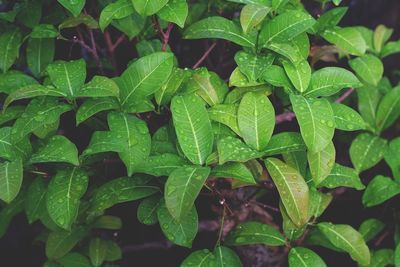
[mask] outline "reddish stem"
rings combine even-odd
[[[208,56],[210,53],[215,47],[217,43],[215,41],[204,53],[200,59],[192,66],[192,69],[195,69],[199,67]]]

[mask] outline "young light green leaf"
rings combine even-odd
[[[19,55],[19,49],[21,44],[22,38],[21,32],[20,32],[19,28],[13,28],[15,29],[8,30],[0,34],[0,68],[3,72],[4,74],[10,68],[18,57]]]
[[[258,85],[260,86],[246,87],[237,87],[230,91],[228,93],[225,98],[224,103],[227,104],[236,104],[240,102],[244,94],[248,93],[249,92],[257,92],[265,94],[267,96],[271,94],[272,92],[272,88],[266,85]]]
[[[187,257],[185,259],[181,264],[180,266],[183,267],[215,267],[215,256],[208,249],[204,249],[202,250],[198,250],[193,252]]]
[[[195,95],[191,94],[190,95],[176,96],[172,99],[171,107],[173,120],[178,140],[181,148],[186,157],[195,164],[201,165],[205,163],[205,160],[212,151],[213,141],[213,134],[209,117],[202,100]]]
[[[208,167],[186,166],[188,167],[182,167],[175,170],[170,174],[166,182],[164,195],[166,205],[170,213],[175,220],[179,221],[190,211],[193,206],[195,201],[203,186],[210,173],[210,168]]]
[[[358,190],[361,190],[365,188],[358,175],[357,171],[351,168],[347,167],[337,164],[335,164],[331,172],[319,185],[322,187],[332,188],[343,187],[341,186],[347,187],[354,188]]]
[[[46,38],[37,38],[39,39],[30,38],[28,42],[27,51],[26,49],[27,57],[27,63],[30,70],[36,77],[40,77],[41,74],[46,68],[54,59],[55,47],[55,43],[54,39]]]
[[[79,165],[78,152],[77,148],[76,148],[75,144],[65,137],[60,135],[55,135],[49,139],[47,143],[31,156],[30,161],[31,163],[52,162],[66,162],[75,165]]]
[[[396,195],[400,194],[400,185],[391,179],[391,178],[380,175],[378,175],[371,180],[368,185],[363,195],[362,200],[364,206],[369,207],[375,206],[380,204],[391,198]]]
[[[74,97],[78,91],[84,83],[86,78],[86,62],[82,59],[77,60],[67,61],[56,61],[48,65],[46,69],[53,84],[64,93],[69,97]]]
[[[80,124],[84,121],[96,114],[102,111],[111,110],[116,110],[119,108],[119,104],[117,99],[116,98],[108,97],[103,97],[101,98],[92,98],[87,100],[81,105],[76,113],[76,125]]]
[[[23,167],[21,159],[16,159],[16,160],[9,162],[0,163],[0,199],[7,203],[9,203],[16,198],[21,188],[23,177]]]
[[[57,0],[62,6],[72,13],[75,17],[79,15],[85,5],[86,0]]]
[[[165,6],[168,2],[168,0],[131,0],[132,3],[134,7],[139,14],[143,16],[148,16],[152,15],[156,13]]]
[[[321,33],[322,33],[327,29],[331,29],[335,27],[340,21],[346,13],[348,9],[348,7],[339,7],[337,8],[333,8],[322,14],[318,19],[313,28],[316,32]]]
[[[223,246],[217,246],[214,251],[215,259],[215,267],[243,267],[243,266],[237,254],[231,249],[227,247]]]
[[[301,51],[298,46],[294,42],[295,38],[290,42],[275,42],[267,44],[266,48],[267,48],[280,55],[284,57],[293,63],[296,63],[302,60],[304,60],[304,58]],[[303,34],[301,34],[297,36],[301,36]]]
[[[370,252],[361,234],[349,225],[339,224],[336,225],[331,223],[326,222],[322,222],[317,225],[318,228],[331,243],[336,247],[349,253],[352,259],[362,265],[368,265],[370,262]]]
[[[309,89],[305,93],[306,96],[314,97],[325,96],[329,96],[333,95],[337,93],[344,88],[350,87],[356,88],[360,86],[361,84],[355,75],[351,72],[345,69],[337,67],[325,67],[314,72],[312,75]]]
[[[389,42],[383,47],[383,48],[381,52],[381,58],[383,58],[393,54],[400,53],[400,40],[397,41]]]
[[[349,64],[351,67],[362,80],[368,84],[376,86],[381,79],[384,71],[383,64],[380,59],[375,56],[371,55],[365,55],[361,57],[358,57],[349,61]]]
[[[158,222],[157,213],[158,208],[160,205],[160,196],[156,195],[153,196],[145,199],[139,204],[137,211],[137,217],[139,221],[143,224],[148,225],[153,225],[157,223]]]
[[[111,96],[118,97],[119,95],[119,90],[118,86],[112,79],[102,76],[94,76],[91,81],[87,83],[83,86],[76,92],[76,96],[79,97],[107,97]]]
[[[188,5],[186,1],[187,0],[173,0],[175,1],[170,1],[160,10],[157,13],[160,18],[166,21],[172,22],[177,24],[179,27],[184,28],[186,19],[188,14]]]
[[[149,96],[161,88],[161,87],[168,79],[172,71],[173,65],[173,53],[157,52],[139,59],[131,64],[124,72],[117,83],[119,85],[121,105],[129,110],[131,106],[136,105],[138,100]]]
[[[290,61],[284,60],[283,59],[282,63],[286,73],[292,83],[297,90],[301,93],[305,92],[307,89],[310,83],[311,75],[311,68],[307,61],[305,60],[300,61],[295,64],[291,63]]]
[[[175,154],[167,153],[162,154],[148,157],[144,162],[137,167],[137,172],[143,173],[155,176],[168,176],[175,170],[189,163],[186,160],[179,156]]]
[[[91,200],[91,204],[90,211],[97,212],[101,212],[108,208],[113,206],[116,204],[135,200],[143,198],[152,195],[157,192],[159,192],[159,188],[155,185],[151,183],[149,177],[145,176],[134,176],[132,177],[123,177],[111,180],[103,185],[96,189]]]
[[[330,173],[333,167],[335,162],[336,152],[333,142],[330,142],[324,149],[319,152],[314,152],[308,151],[307,154],[311,175],[315,185],[319,185]]]
[[[355,138],[351,144],[349,152],[351,160],[355,168],[359,173],[370,168],[374,166],[383,158],[387,145],[387,141],[386,140],[368,133],[362,133]]]
[[[60,230],[55,232],[51,232],[48,236],[46,243],[46,256],[50,259],[58,259],[62,257],[68,253],[78,242],[88,234],[88,229],[81,227],[77,227],[72,231],[68,231]]]
[[[255,150],[254,150],[245,144],[239,139],[231,136],[227,136],[217,142],[217,147],[219,159],[219,165],[229,161],[241,162],[245,162],[249,160],[261,157],[264,154]]]
[[[248,36],[244,35],[241,28],[232,21],[221,17],[215,16],[213,17],[209,17],[194,23],[185,30],[184,35],[184,39],[192,39],[215,38],[224,39],[235,43],[242,46],[249,47],[255,47],[255,38]]]
[[[243,51],[238,51],[235,55],[235,60],[241,72],[251,81],[257,81],[264,73],[267,68],[272,65],[276,55],[271,54],[263,55],[256,55],[256,54]]]
[[[243,32],[247,33],[255,27],[261,23],[268,14],[270,12],[271,8],[265,5],[255,4],[246,4],[242,9],[240,15],[240,21],[243,31]]]
[[[230,178],[235,179],[246,184],[256,184],[256,182],[253,175],[249,169],[247,168],[245,164],[237,162],[229,162],[222,165],[217,166],[213,168],[210,174],[210,176],[219,177]]]
[[[98,237],[96,238],[91,239],[89,246],[89,257],[93,266],[96,267],[100,267],[104,261],[107,253],[107,242]]]
[[[186,79],[190,76],[191,73],[189,71],[178,68],[174,68],[171,74],[168,79],[165,83],[160,89],[154,93],[154,97],[156,101],[159,106],[165,105],[169,103],[174,95],[181,89],[183,84],[185,84]]]
[[[231,129],[237,134],[240,135],[240,132],[237,120],[237,115],[238,105],[232,104],[217,104],[209,109],[208,112],[209,116],[212,121],[215,121],[223,124],[227,126]]]
[[[68,168],[57,172],[57,173],[51,180],[48,186],[48,190],[46,196],[46,203],[48,212],[53,221],[60,227],[69,231],[77,216],[80,203],[80,199],[86,191],[88,184],[88,177],[85,172],[74,167],[75,168]]]
[[[291,249],[290,250],[288,255],[289,267],[326,267],[326,265],[324,261],[316,253],[309,249],[301,247],[295,247]]]
[[[379,220],[374,218],[370,218],[362,222],[362,223],[359,228],[359,232],[363,237],[366,242],[370,241],[371,240],[377,236],[385,227],[385,224]]]
[[[105,28],[115,19],[121,19],[126,17],[130,15],[135,12],[131,1],[129,0],[118,0],[114,2],[109,4],[101,11],[99,21],[99,25],[101,30],[104,31]]]
[[[393,32],[393,29],[388,28],[385,26],[381,24],[377,26],[374,32],[374,47],[377,52],[380,53],[384,45],[390,38]]]
[[[259,86],[263,84],[262,82],[255,81],[251,81],[241,72],[239,67],[238,67],[234,69],[229,78],[229,87],[252,87]]]
[[[244,95],[240,103],[238,110],[238,124],[241,135],[247,144],[251,147],[259,151],[265,150],[272,135],[275,124],[275,111],[270,101],[264,94],[249,92]]]
[[[176,221],[171,215],[165,204],[166,203],[161,203],[157,211],[158,219],[160,223],[161,229],[166,237],[175,244],[186,247],[191,248],[194,239],[197,233],[198,229],[198,217],[197,212],[195,206],[192,206],[191,210],[184,216],[179,220],[181,221]]]
[[[334,115],[336,128],[345,131],[353,131],[365,129],[366,125],[362,117],[354,110],[352,108],[342,104],[336,103],[331,103],[331,105]]]
[[[259,44],[265,47],[268,44],[274,42],[287,42],[287,40],[290,40],[302,33],[314,25],[315,21],[310,15],[302,11],[296,10],[289,10],[281,14],[264,24],[261,30],[259,38]]]
[[[277,134],[272,136],[272,137],[266,148],[263,152],[264,156],[268,156],[299,151],[305,151],[307,148],[300,134],[296,132],[284,132]]]
[[[393,124],[400,115],[400,86],[397,86],[386,94],[382,99],[379,104],[376,115],[376,124],[379,131],[384,130]]]
[[[307,145],[308,149],[315,153],[324,149],[330,142],[334,134],[335,125],[334,120],[333,112],[329,102],[325,99],[308,99],[298,95],[290,95],[290,99],[300,127],[300,131],[306,145]]]
[[[233,231],[229,233],[225,240],[225,244],[233,246],[255,244],[264,244],[270,246],[280,246],[285,245],[286,242],[285,239],[280,232],[270,225],[257,222],[245,222],[237,226]]]
[[[326,40],[335,45],[346,53],[357,56],[362,56],[365,52],[367,48],[366,44],[362,36],[359,31],[355,28],[349,27],[343,28],[337,27],[333,29],[328,29],[323,32],[322,35]]]
[[[309,195],[309,189],[303,177],[298,172],[298,171],[276,158],[266,158],[265,163],[267,169],[277,188],[281,198],[281,200],[290,218],[296,226],[303,226],[307,221],[308,217]]]

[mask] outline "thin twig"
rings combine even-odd
[[[204,53],[200,59],[193,65],[192,69],[194,69],[198,68],[203,61],[207,58],[210,53],[215,47],[217,43],[215,41]]]
[[[119,73],[118,69],[118,65],[117,65],[114,53],[114,49],[115,49],[114,45],[112,42],[110,34],[107,30],[104,34],[104,37],[106,44],[109,56],[111,64],[112,64],[114,70],[114,74],[117,76]]]
[[[161,31],[163,39],[162,50],[163,51],[165,52],[167,48],[168,43],[171,31],[172,31],[174,25],[173,23],[169,23],[167,29],[165,33],[162,31]]]
[[[337,103],[341,103],[346,99],[354,92],[354,88],[349,88],[346,92],[335,101]]]
[[[224,207],[223,205],[222,215],[220,224],[220,228],[217,240],[215,244],[214,249],[219,245],[222,237],[224,224],[226,209],[225,205]]]

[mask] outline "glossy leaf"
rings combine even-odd
[[[349,152],[351,160],[355,168],[359,173],[370,168],[377,164],[383,157],[385,152],[386,148],[387,141],[377,136],[372,135],[368,133],[362,133],[355,138],[351,144]]]
[[[400,85],[390,91],[384,96],[379,104],[376,115],[376,124],[379,130],[381,131],[387,128],[393,124],[400,115]]]
[[[247,33],[262,22],[266,16],[267,16],[271,9],[270,7],[264,5],[254,4],[248,4],[243,7],[241,12],[240,15],[240,21],[242,28],[245,33]]]
[[[86,84],[81,88],[80,88],[76,94],[77,97],[109,97],[111,96],[118,97],[119,93],[119,89],[116,83],[112,80],[106,77],[102,76],[94,76],[92,80]]]
[[[332,195],[328,193],[323,193],[319,191],[313,187],[311,187],[309,191],[310,195],[309,200],[310,205],[309,206],[309,215],[310,219],[312,217],[317,218],[322,215],[333,199]]]
[[[168,209],[172,216],[178,221],[190,211],[194,204],[194,202],[201,190],[210,172],[210,168],[206,167],[186,166],[188,167],[182,167],[175,170],[170,174],[166,182],[164,195],[165,197],[165,202]]]
[[[25,208],[28,221],[30,224],[39,219],[42,215],[46,213],[46,201],[45,203],[46,197],[47,187],[46,183],[43,178],[37,177],[30,185],[28,189],[25,201]]]
[[[148,157],[146,161],[141,164],[137,167],[137,172],[145,173],[150,175],[157,176],[168,176],[175,170],[183,166],[188,164],[186,160],[176,154],[164,153],[164,154],[152,156]]]
[[[348,9],[348,7],[340,7],[336,8],[333,8],[323,13],[318,19],[315,25],[314,24],[314,28],[316,32],[321,32],[321,34],[324,30],[334,28],[340,21],[346,13]]]
[[[391,198],[396,195],[400,194],[400,185],[391,179],[391,178],[380,175],[378,175],[371,180],[368,185],[363,195],[362,201],[365,207],[370,207],[375,206],[380,204]]]
[[[397,182],[400,178],[400,154],[397,152],[400,151],[400,138],[396,138],[392,140],[391,140],[386,151],[385,150],[384,158],[386,162],[389,166],[395,179]]]
[[[78,155],[78,151],[74,143],[73,143],[65,137],[60,135],[55,135],[49,139],[47,143],[31,156],[30,161],[31,163],[50,162],[66,162],[75,165],[79,165]]]
[[[143,16],[149,16],[154,14],[162,8],[168,3],[168,0],[131,0],[132,3],[137,12]]]
[[[365,42],[362,36],[358,30],[354,28],[350,27],[342,28],[337,27],[337,28],[325,30],[322,35],[326,40],[335,45],[346,53],[357,56],[362,56],[365,52],[367,47]]]
[[[9,162],[0,163],[0,199],[8,203],[15,199],[19,192],[21,188],[23,177],[23,167],[21,159],[16,159],[16,160]]]
[[[34,78],[23,73],[19,71],[11,70],[10,70],[5,73],[0,74],[0,92],[8,94],[12,93],[15,90],[28,85],[36,84],[38,83]]]
[[[40,38],[36,39],[32,38],[28,41],[27,51],[26,49],[27,57],[27,63],[30,70],[36,77],[39,77],[49,64],[53,61],[55,50],[55,43],[53,39],[45,38]]]
[[[241,72],[251,81],[255,81],[262,77],[262,76],[268,67],[271,66],[275,58],[274,54],[260,55],[256,55],[256,54],[243,51],[240,51],[236,53],[234,58]]]
[[[243,163],[235,162],[229,162],[222,165],[217,166],[213,168],[209,176],[222,177],[235,179],[246,184],[256,184],[254,177],[250,170]]]
[[[22,38],[21,31],[17,28],[15,28],[1,33],[0,36],[0,68],[4,74],[9,68],[10,68],[18,57],[19,55],[19,48],[21,44]]]
[[[115,19],[121,19],[126,17],[130,15],[135,11],[133,7],[132,2],[129,0],[118,0],[114,2],[109,4],[101,11],[99,21],[99,25],[101,30],[104,31],[105,28]]]
[[[185,259],[181,264],[180,266],[183,267],[215,267],[215,256],[209,250],[205,249],[201,250],[198,250],[193,252],[187,257]]]
[[[51,232],[48,236],[46,243],[46,256],[50,259],[57,259],[62,257],[68,253],[81,239],[87,235],[87,229],[81,227],[77,227],[72,231],[66,231],[62,230],[54,232]]]
[[[154,95],[156,101],[158,105],[165,105],[169,103],[174,95],[179,91],[185,82],[185,81],[190,74],[188,71],[178,68],[174,68],[166,83],[159,89],[161,90],[156,91]]]
[[[86,1],[84,0],[57,0],[61,5],[72,13],[75,17],[79,15],[84,6]]]
[[[71,252],[62,257],[57,260],[63,267],[90,267],[92,266],[88,258],[85,256],[77,252]]]
[[[283,132],[272,136],[272,137],[266,148],[263,152],[266,156],[281,154],[285,153],[301,151],[305,151],[307,148],[300,134],[296,132]]]
[[[95,238],[90,241],[89,248],[89,255],[91,262],[92,263],[94,267],[98,267],[101,266],[105,259],[107,251],[107,242],[99,238]]]
[[[160,18],[166,21],[172,22],[177,24],[178,26],[182,28],[185,26],[185,22],[188,14],[188,5],[186,1],[187,0],[173,0],[175,1],[170,1],[162,8],[157,13]]]
[[[24,160],[28,158],[32,150],[31,145],[28,138],[26,137],[16,143],[13,143],[11,137],[11,128],[9,127],[2,127],[4,128],[0,128],[0,157],[4,158],[11,161],[22,159]]]
[[[298,171],[276,158],[267,158],[265,162],[268,171],[277,188],[281,198],[281,200],[290,217],[295,225],[300,226],[304,225],[307,221],[308,217],[309,193],[308,187],[302,176],[298,172]]]
[[[104,215],[100,217],[93,223],[93,227],[95,228],[102,229],[114,230],[118,230],[122,228],[122,222],[120,218],[118,217],[113,216],[109,215]]]
[[[146,225],[153,225],[157,223],[158,222],[157,213],[158,208],[160,205],[160,196],[156,195],[151,197],[150,197],[143,200],[139,205],[137,211],[137,217],[140,222]]]
[[[371,87],[362,87],[357,89],[358,99],[358,109],[365,122],[367,123],[368,128],[373,130],[373,132],[376,128],[376,110],[380,100],[381,96],[377,88]]]
[[[241,135],[247,144],[254,149],[260,151],[266,148],[271,137],[275,124],[275,111],[269,99],[263,94],[250,92],[245,94],[240,103],[238,111],[238,124]]]
[[[251,159],[259,158],[263,153],[254,150],[245,144],[239,139],[229,136],[222,139],[217,143],[217,147],[219,158],[219,165],[229,161],[245,162]]]
[[[334,115],[336,128],[345,131],[353,131],[365,129],[366,125],[363,119],[360,115],[359,113],[358,113],[350,107],[347,106],[343,104],[335,103],[331,103],[331,105]]]
[[[309,164],[311,174],[315,185],[319,185],[330,173],[334,165],[336,156],[336,152],[334,144],[330,142],[324,149],[319,152],[314,153],[310,151],[307,152],[307,156]]]
[[[53,25],[49,24],[40,24],[35,26],[30,34],[30,37],[33,38],[54,38],[58,37],[59,33],[58,31]]]
[[[385,227],[385,224],[377,219],[371,218],[366,220],[360,225],[359,230],[358,230],[363,237],[366,242],[370,241],[371,240],[377,236]]]
[[[289,267],[326,267],[326,265],[322,259],[316,253],[309,249],[301,247],[295,247],[291,249],[290,250],[288,255]]]
[[[353,59],[349,61],[349,63],[351,67],[362,80],[369,84],[376,86],[381,79],[383,74],[384,68],[383,70],[383,65],[380,59],[372,55],[364,55],[364,56]]]
[[[217,246],[214,251],[215,259],[215,267],[241,267],[243,266],[237,254],[231,249],[227,247],[223,246]]]
[[[209,109],[208,112],[210,120],[218,122],[223,124],[227,126],[240,136],[240,131],[239,129],[237,115],[238,105],[232,104],[217,104]]]
[[[207,156],[212,153],[213,139],[213,135],[210,122],[207,111],[203,103],[200,98],[194,95],[186,95],[182,96],[175,96],[172,100],[171,107],[173,120],[177,135],[178,140],[183,152],[188,159],[195,164],[203,165]]]
[[[94,115],[102,111],[111,110],[116,110],[119,108],[119,104],[116,98],[107,97],[104,97],[100,98],[92,98],[87,100],[81,105],[76,113],[76,124],[78,125],[85,121]]]
[[[358,190],[361,190],[365,188],[358,175],[357,171],[351,168],[347,167],[337,164],[335,164],[330,174],[319,184],[320,186],[329,188],[346,187],[354,188]]]

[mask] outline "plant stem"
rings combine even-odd
[[[215,244],[214,249],[215,251],[215,249],[220,243],[222,237],[224,224],[225,217],[226,211],[226,209],[225,204],[223,207],[221,220],[220,223],[220,228],[218,236],[218,238]]]
[[[192,69],[194,69],[198,68],[203,61],[207,58],[210,53],[215,47],[217,43],[215,41],[204,53],[200,59],[192,66]]]

